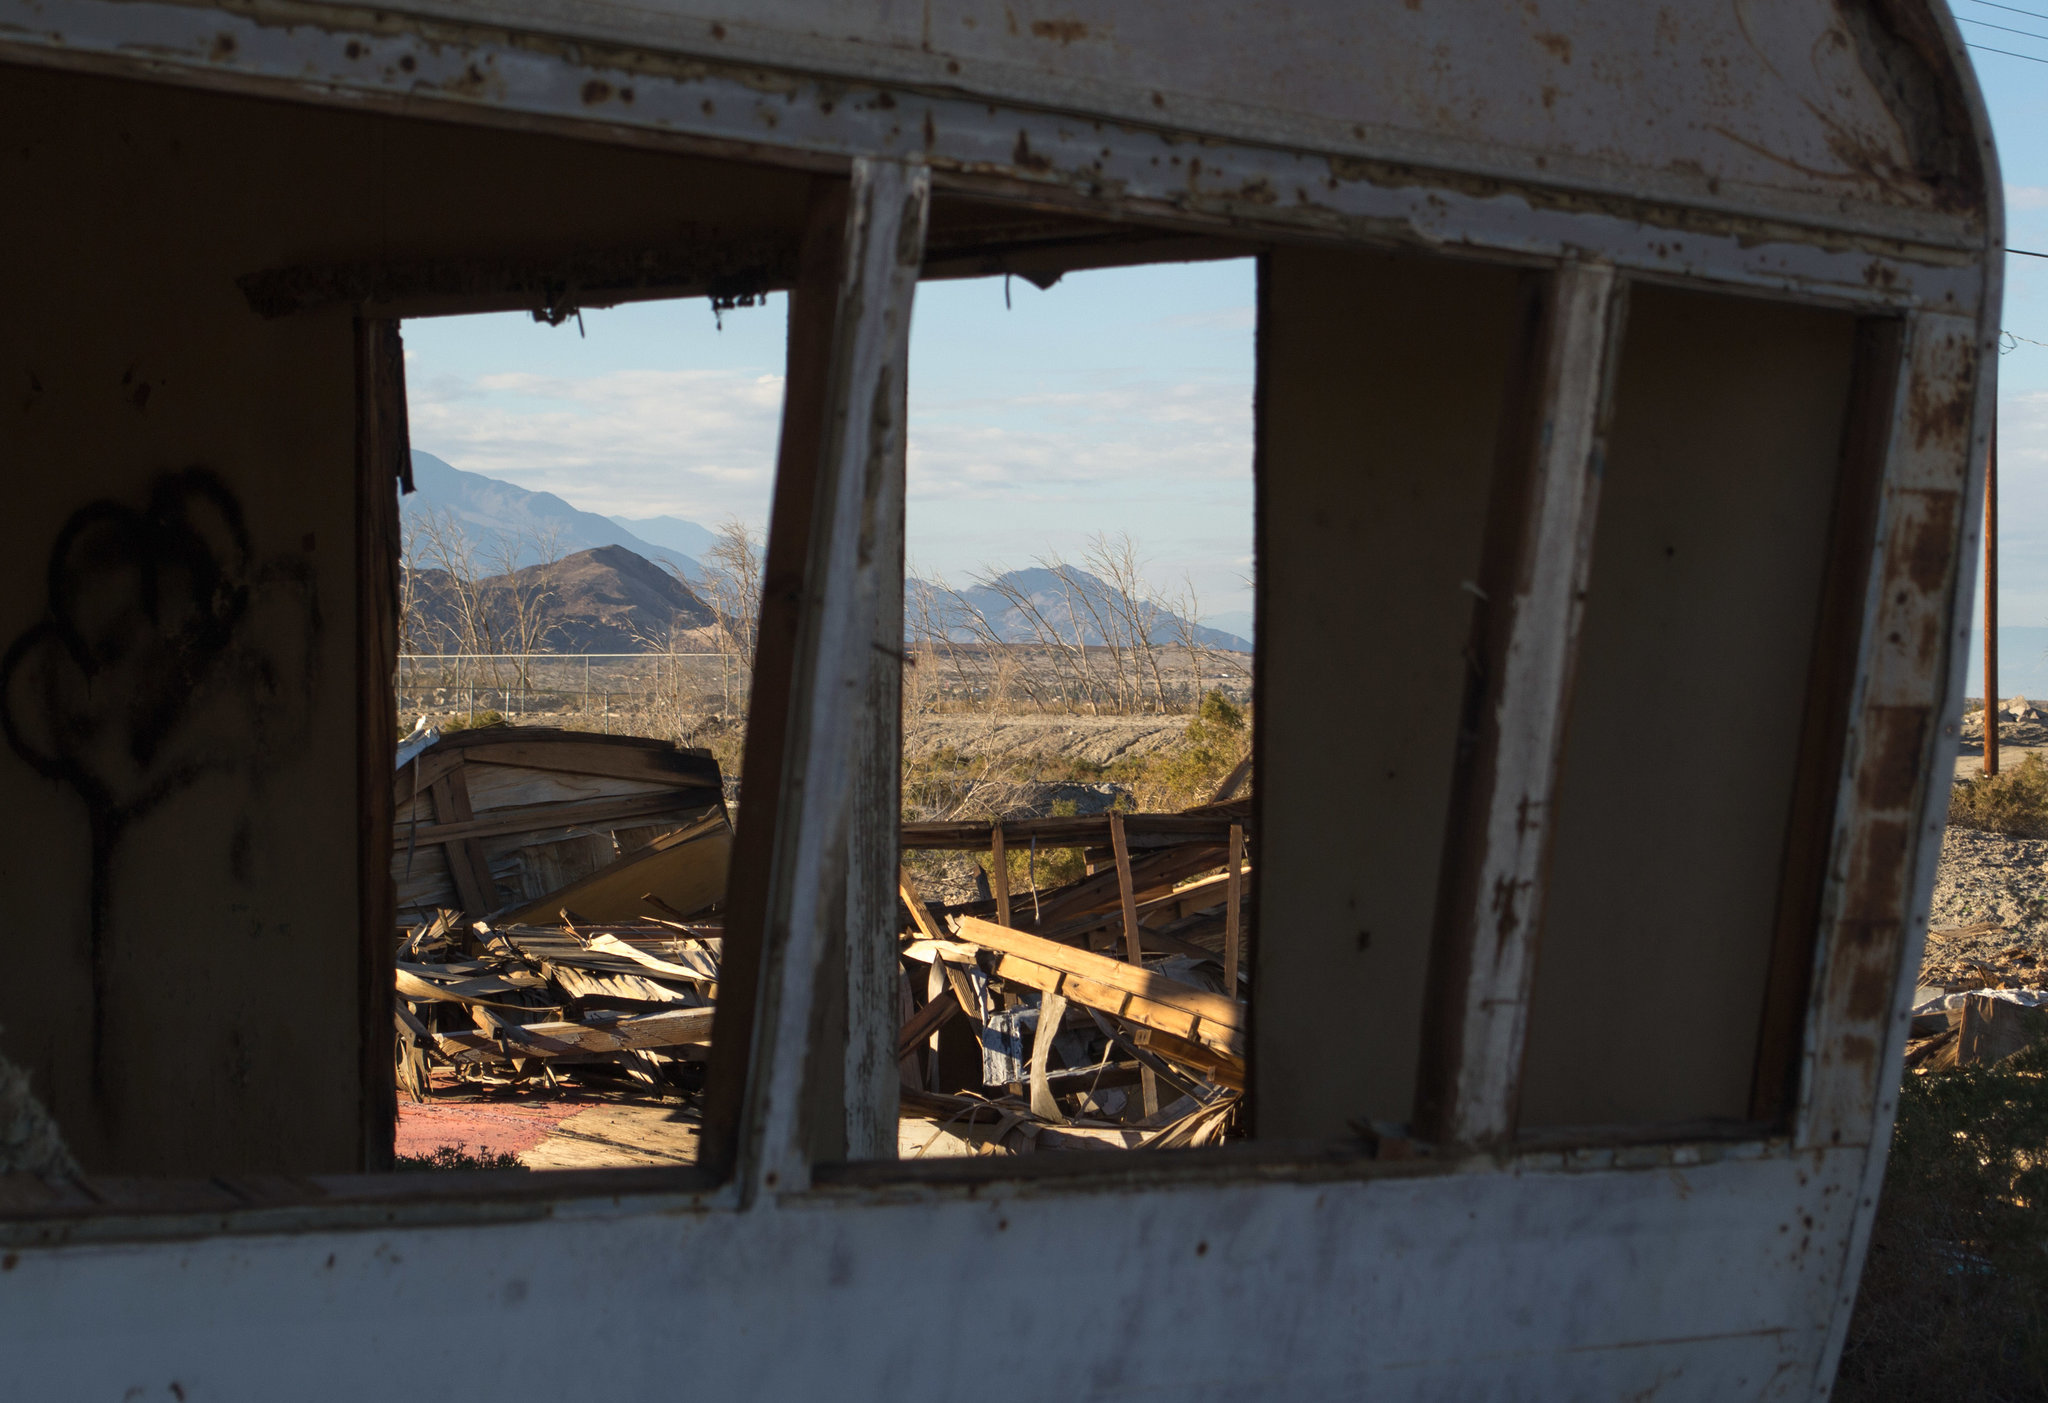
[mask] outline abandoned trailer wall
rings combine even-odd
[[[1261,679],[1258,896],[1261,928],[1288,936],[1258,943],[1252,1109],[1261,1138],[1341,1138],[1359,1118],[1409,1120],[1472,599],[1518,306],[1515,270],[1419,257],[1280,249],[1262,261],[1258,450]]]
[[[806,178],[514,133],[415,123],[54,72],[8,69],[0,94],[8,198],[0,208],[0,237],[18,270],[0,340],[0,440],[13,473],[9,549],[0,567],[7,753],[0,756],[0,881],[10,896],[0,995],[0,1052],[25,1067],[87,1167],[100,1173],[341,1172],[366,1163],[357,889],[354,542],[355,370],[351,307],[336,304],[270,320],[253,312],[238,277],[325,262],[469,268],[535,264],[579,250],[680,238],[715,200],[724,226],[794,227]]]
[[[1598,514],[1579,665],[1558,802],[1550,894],[1537,957],[1521,1120],[1528,1127],[1747,1119],[1839,465],[1855,330],[1850,314],[1640,286],[1629,303]]]

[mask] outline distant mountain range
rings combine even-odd
[[[478,546],[489,550],[502,541],[514,546],[519,567],[540,563],[537,540],[551,537],[559,553],[567,555],[605,546],[622,546],[642,558],[679,569],[691,581],[703,579],[700,555],[714,543],[713,532],[698,524],[667,515],[641,519],[612,518],[577,509],[555,494],[528,490],[484,475],[458,469],[432,454],[414,450],[412,456],[415,492],[401,498],[401,511],[408,522],[418,522],[431,512],[456,521]]]
[[[971,642],[978,636],[973,619],[977,613],[1002,641],[1020,643],[1039,641],[1041,623],[1061,640],[1097,647],[1109,641],[1104,631],[1121,632],[1131,625],[1117,618],[1118,604],[1111,587],[1098,577],[1069,565],[1055,569],[1039,567],[1010,572],[958,591],[912,580],[906,586],[910,627],[917,627],[916,604],[921,591],[928,591],[933,625],[955,642]],[[1178,616],[1151,604],[1140,604],[1137,621],[1151,644],[1171,646],[1181,641],[1185,626]],[[1198,624],[1192,630],[1195,641],[1204,647],[1231,651],[1252,652],[1252,644],[1241,636]]]
[[[699,523],[668,515],[637,518],[607,517],[577,509],[559,497],[456,468],[433,454],[413,451],[415,492],[400,499],[407,522],[419,523],[431,512],[458,523],[487,560],[499,541],[514,545],[519,572],[483,582],[505,604],[536,583],[537,539],[551,538],[558,553],[554,597],[544,614],[550,632],[545,652],[620,652],[645,650],[672,627],[695,628],[714,622],[710,608],[689,586],[706,578],[699,559],[716,543],[714,534]],[[1100,578],[1070,566],[1011,571],[992,582],[954,591],[914,580],[907,582],[907,601],[927,591],[935,624],[957,642],[973,641],[972,615],[976,610],[1006,642],[1038,641],[1030,615],[1034,611],[1063,638],[1098,647],[1105,642],[1101,621],[1112,616],[1112,591]],[[424,556],[414,562],[423,632],[407,644],[415,650],[453,650],[451,579]],[[1139,615],[1151,643],[1173,645],[1183,628],[1174,614],[1148,604]],[[1251,652],[1246,636],[1212,627],[1197,627],[1193,634],[1204,647]],[[1249,612],[1217,619],[1250,630]],[[1020,605],[1006,590],[1029,602]]]

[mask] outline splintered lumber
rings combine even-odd
[[[1129,852],[1122,814],[1113,811],[1110,815],[1110,834],[1119,893],[1126,957],[1130,964],[1143,968],[1143,954]],[[1142,1104],[1148,1117],[1158,1112],[1158,1096],[1155,1069],[1147,1064],[1141,1075]],[[1057,996],[1048,992],[1044,998],[1049,1004]]]
[[[931,912],[914,880],[905,872],[899,870],[899,889],[901,896],[920,932],[929,940],[944,941],[944,934],[934,922]]]
[[[484,1033],[442,1033],[433,1035],[441,1053],[455,1061],[496,1060],[506,1056],[545,1058],[574,1054],[599,1054],[709,1043],[715,1010],[708,1006],[609,1019],[593,1015],[577,1022],[562,1021],[520,1025],[493,1019],[495,1037]]]
[[[1218,842],[1187,844],[1145,855],[1130,862],[1130,875],[1136,899],[1143,902],[1171,894],[1177,882],[1222,865],[1228,835]],[[1115,912],[1121,903],[1122,876],[1114,865],[1045,896],[1033,921],[1038,929],[1049,933],[1057,924],[1079,917]]]
[[[1140,943],[1139,922],[1130,858],[1122,815],[1111,813],[1110,831],[1118,888],[1126,953],[1129,963],[1142,966],[1142,948]]]
[[[898,1042],[898,1060],[910,1056],[920,1042],[933,1035],[947,1022],[962,1011],[962,1006],[952,988],[942,984],[940,992],[933,997],[902,1026]]]
[[[395,987],[398,994],[407,999],[442,1001],[467,1005],[484,1005],[531,1013],[537,1006],[507,1001],[502,995],[539,984],[539,980],[517,984],[497,976],[445,981],[423,977],[417,971],[423,967],[400,965],[395,969]]]
[[[1231,823],[1244,821],[1250,807],[1238,814],[1233,806],[1223,806],[1231,812],[1180,814],[1133,814],[1124,817],[1127,841],[1133,848],[1143,849],[1205,841],[1220,845],[1226,841]],[[1107,814],[1082,817],[1053,817],[1004,820],[1001,825],[1006,843],[1035,840],[1043,847],[1107,847],[1111,820]],[[994,822],[910,822],[902,825],[900,843],[903,850],[988,850],[993,844]]]
[[[661,908],[691,914],[705,910],[724,897],[732,833],[722,808],[688,826],[661,838],[580,879],[500,918],[507,924],[538,924],[559,919],[561,910],[569,910],[579,921],[604,922],[631,920],[646,914],[650,895],[661,903]]]
[[[1132,1023],[1241,1057],[1246,1051],[1246,1009],[1236,1001],[1123,961],[1066,946],[971,916],[957,917],[959,939],[998,952],[997,976],[1108,1013]]]
[[[1234,994],[1237,988],[1240,963],[1242,871],[1244,832],[1241,824],[1233,824],[1230,829],[1226,897],[1224,960],[1225,988]]]
[[[1005,846],[1005,832],[1003,823],[997,822],[992,826],[991,841],[991,868],[998,923],[1007,926],[1012,926],[1011,909],[1010,881]]]

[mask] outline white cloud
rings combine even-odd
[[[2007,208],[2022,210],[2048,209],[2048,186],[2030,186],[2008,185],[2004,188]]]
[[[780,420],[781,377],[740,372],[632,370],[575,379],[517,373],[431,376],[412,385],[411,421],[415,444],[463,468],[556,494],[586,510],[625,515],[675,514],[707,521],[733,514],[758,523],[764,520]]]
[[[1076,386],[1051,377],[1007,395],[912,395],[909,452],[911,554],[921,567],[961,579],[986,565],[1017,566],[1050,549],[1074,555],[1095,532],[1131,532],[1163,585],[1192,574],[1207,608],[1246,607],[1251,535],[1252,421],[1249,384],[1227,379],[1170,380],[1130,377]],[[781,377],[743,372],[630,370],[573,379],[520,373],[422,375],[411,383],[413,441],[459,467],[557,494],[581,509],[620,515],[672,514],[709,523],[733,514],[761,526],[766,521],[780,421]]]

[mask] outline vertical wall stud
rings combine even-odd
[[[1572,262],[1544,278],[1528,295],[1522,356],[1510,395],[1492,494],[1481,580],[1474,583],[1474,630],[1431,964],[1417,1100],[1418,1133],[1431,1140],[1481,1146],[1513,1135],[1556,789],[1597,511],[1604,423],[1622,300],[1612,268]]]
[[[870,966],[868,944],[893,934],[894,844],[875,841],[875,823],[894,829],[893,784],[863,783],[861,757],[895,752],[896,709],[874,716],[877,654],[900,664],[904,399],[910,313],[923,252],[930,177],[921,165],[856,159],[847,185],[819,193],[791,306],[790,374],[764,589],[762,631],[732,881],[730,952],[742,954],[741,986],[721,1000],[706,1136],[729,1131],[726,1167],[736,1173],[742,1199],[807,1188],[812,1158],[845,1145],[848,1088],[867,1084],[872,1020],[894,1012]],[[864,1006],[853,1018],[848,999],[857,988]],[[749,1006],[727,1012],[734,994]]]

